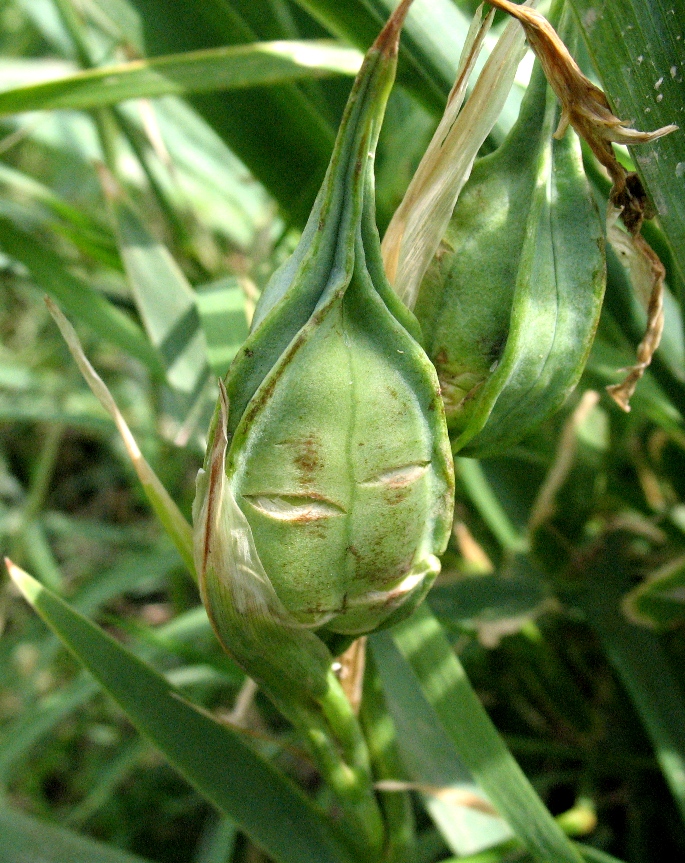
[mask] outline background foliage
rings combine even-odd
[[[49,632],[4,578],[0,585],[0,861],[61,860],[256,861],[265,846],[276,860],[344,860],[337,840],[310,801],[328,802],[300,740],[218,648],[182,561],[152,516],[111,421],[84,384],[41,299],[47,292],[75,322],[87,353],[114,395],[149,462],[187,516],[218,376],[244,338],[255,299],[276,265],[291,251],[325,170],[351,77],[393,3],[388,0],[5,0],[0,5],[0,330],[0,532],[6,553],[83,617],[38,594],[35,602],[87,662],[104,650],[99,679],[123,704],[147,739]],[[466,803],[483,789],[521,837],[515,818],[534,821],[536,800],[514,776],[460,675],[459,659],[503,739],[566,834],[583,840],[589,859],[678,860],[685,850],[685,426],[685,364],[682,326],[685,267],[684,3],[571,0],[583,45],[578,60],[602,82],[618,115],[645,130],[676,122],[682,130],[631,154],[661,215],[644,231],[667,267],[666,329],[661,347],[625,415],[602,392],[632,360],[646,320],[619,261],[610,254],[607,294],[597,339],[579,390],[557,416],[504,456],[481,461],[457,458],[458,489],[454,537],[443,562],[444,575],[414,623],[370,639],[377,677],[397,730],[404,777],[422,786],[412,793],[418,861],[526,859],[506,822]],[[403,37],[399,74],[381,137],[377,173],[378,221],[383,231],[444,108],[474,3],[417,0]],[[495,148],[516,115],[525,68],[485,149]],[[586,167],[602,208],[608,185],[589,156]],[[431,688],[431,670],[442,669],[452,701],[442,702]],[[152,664],[158,676],[117,648],[118,643]],[[163,677],[183,695],[165,702]],[[118,641],[105,640],[84,619],[95,620]],[[183,699],[223,719],[219,726]]]

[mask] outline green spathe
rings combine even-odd
[[[368,53],[350,96],[327,175],[297,250],[272,278],[255,312],[251,334],[231,366],[212,430],[205,470],[199,479],[195,510],[196,560],[205,602],[223,644],[253,675],[267,683],[277,665],[297,679],[297,643],[317,667],[311,676],[320,680],[326,649],[312,631],[354,637],[407,615],[423,597],[440,569],[437,556],[444,551],[451,527],[454,482],[451,455],[437,377],[421,345],[418,323],[393,294],[384,276],[374,218],[373,156],[387,97],[393,81],[401,16],[395,15]],[[283,661],[271,655],[280,638],[284,652]],[[267,656],[257,656],[259,639],[268,642]],[[286,661],[286,644],[295,651]]]
[[[478,457],[494,456],[516,443],[559,407],[578,382],[592,343],[599,316],[605,284],[604,228],[584,173],[579,141],[569,129],[560,141],[552,138],[558,119],[557,101],[547,86],[541,67],[537,63],[517,121],[503,145],[494,153],[478,161],[461,195],[441,246],[423,280],[414,310],[428,337],[427,350],[438,371],[454,453]]]

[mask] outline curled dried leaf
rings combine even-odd
[[[618,210],[612,210],[607,221],[607,234],[609,241],[628,270],[634,290],[647,306],[647,322],[645,334],[637,349],[637,363],[627,370],[627,375],[621,383],[606,387],[607,391],[623,411],[630,412],[629,402],[639,381],[650,364],[653,356],[660,342],[664,324],[663,298],[664,290],[665,269],[659,258],[640,233],[627,233],[617,226]]]
[[[600,162],[608,171],[614,184],[612,200],[625,194],[628,174],[615,157],[611,142],[631,145],[650,142],[679,128],[672,124],[650,132],[643,132],[633,129],[613,114],[603,91],[592,83],[582,72],[550,23],[536,10],[526,6],[520,6],[507,0],[487,0],[490,4],[516,18],[523,27],[530,46],[540,61],[548,81],[561,103],[562,113],[555,137],[560,138],[570,124],[586,141]]]

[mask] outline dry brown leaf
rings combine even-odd
[[[514,17],[521,23],[530,46],[540,61],[548,81],[561,103],[562,113],[555,137],[561,138],[569,124],[585,139],[600,162],[606,167],[614,184],[614,194],[620,196],[624,191],[627,173],[616,158],[611,143],[636,144],[648,142],[676,130],[678,126],[670,125],[651,132],[641,132],[633,129],[613,114],[603,91],[597,87],[584,75],[550,23],[536,10],[526,6],[520,6],[507,0],[487,0],[490,4]]]
[[[335,671],[342,688],[350,703],[354,712],[358,714],[361,703],[366,653],[366,636],[356,639],[345,652],[341,654],[338,661],[339,668]]]
[[[630,401],[638,382],[651,362],[654,353],[659,345],[664,325],[663,301],[665,270],[659,258],[640,233],[633,234],[622,231],[616,224],[615,214],[608,218],[607,229],[608,239],[629,272],[633,288],[640,299],[647,302],[647,322],[645,334],[637,349],[637,363],[627,370],[627,375],[621,383],[606,387],[609,393],[622,410],[630,412]]]

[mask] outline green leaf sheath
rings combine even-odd
[[[560,405],[579,380],[594,336],[605,285],[604,230],[583,171],[579,143],[571,131],[559,141],[551,139],[557,122],[556,100],[547,86],[540,66],[536,66],[519,118],[504,144],[493,154],[477,162],[459,200],[443,243],[421,286],[415,312],[429,338],[427,350],[438,370],[454,452],[472,456],[490,456],[517,442]]]

